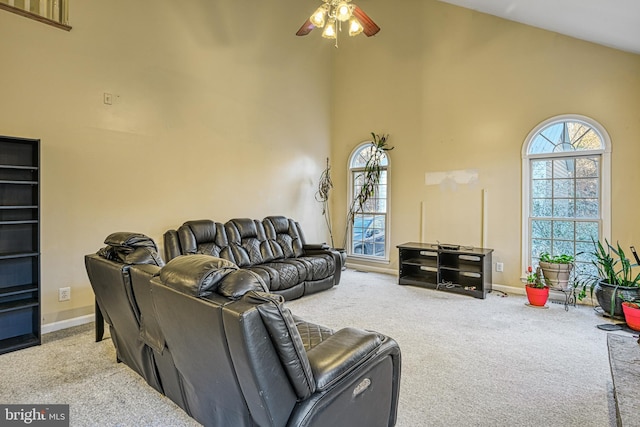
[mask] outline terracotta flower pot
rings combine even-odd
[[[528,300],[530,305],[540,307],[544,307],[548,299],[549,293],[549,287],[539,288],[528,286],[525,287],[526,291]]]
[[[633,330],[640,331],[640,309],[637,304],[632,303],[628,302],[622,302],[622,308],[627,326]]]

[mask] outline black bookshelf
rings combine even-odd
[[[0,354],[41,344],[40,271],[40,144],[40,140],[0,136]]]

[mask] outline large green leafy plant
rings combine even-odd
[[[388,134],[379,135],[372,132],[372,137],[370,151],[370,155],[366,161],[361,179],[362,185],[358,187],[358,190],[348,208],[346,218],[346,225],[343,248],[346,246],[349,228],[352,226],[356,215],[364,210],[368,201],[375,196],[380,180],[381,174],[383,169],[382,164],[383,159],[387,152],[395,148],[388,146]],[[330,193],[333,188],[333,183],[331,177],[331,165],[327,157],[325,169],[322,172],[319,179],[318,188],[315,195],[316,200],[322,203],[322,211],[330,236],[332,247],[335,247],[329,203],[330,197]]]
[[[590,273],[581,275],[578,279],[577,286],[580,290],[578,294],[578,299],[583,299],[586,295],[586,290],[589,289],[592,299],[594,290],[601,281],[615,287],[614,291],[611,298],[611,308],[610,313],[614,313],[615,302],[615,298],[620,287],[631,288],[640,288],[640,273],[635,274],[634,269],[639,265],[631,262],[627,257],[618,241],[615,247],[606,240],[604,245],[599,241],[594,241],[594,249],[591,253],[593,258],[591,262],[595,267],[596,273]]]
[[[558,264],[570,264],[574,262],[575,258],[573,255],[563,254],[552,256],[547,252],[540,253],[540,261],[543,262]]]

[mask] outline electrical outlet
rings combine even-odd
[[[504,266],[502,262],[496,262],[496,271],[499,272],[503,272],[503,270]]]
[[[71,299],[71,288],[69,287],[65,287],[63,288],[59,288],[59,294],[58,299],[60,302],[65,301],[67,301]]]

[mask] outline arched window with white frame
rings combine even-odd
[[[611,144],[607,133],[601,125],[587,117],[575,115],[556,116],[543,122],[531,131],[524,142],[522,155],[523,187],[523,271],[529,266],[537,267],[541,253],[547,252],[552,255],[568,254],[576,257],[576,271],[589,271],[593,242],[610,237],[610,220]]]
[[[348,245],[348,255],[372,260],[388,260],[388,217],[389,160],[387,155],[383,152],[380,164],[381,168],[379,183],[374,190],[374,196],[370,197],[361,210],[354,215],[353,222],[350,229]],[[349,207],[362,186],[363,177],[365,170],[365,166],[372,155],[374,150],[371,142],[366,142],[357,146],[351,154],[349,162],[350,186],[349,193]]]

